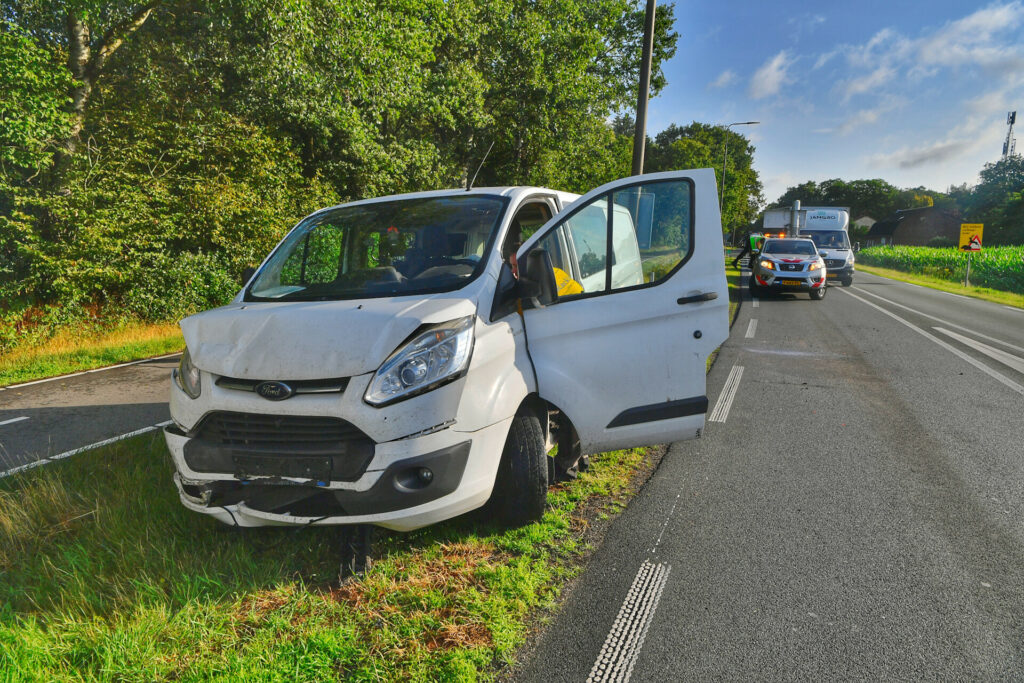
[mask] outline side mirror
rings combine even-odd
[[[521,270],[518,285],[518,295],[524,299],[530,299],[535,307],[541,307],[553,303],[557,298],[557,286],[551,261],[550,256],[546,250],[537,247],[529,252],[526,260],[525,269]]]
[[[242,274],[241,283],[244,288],[247,285],[255,274],[257,269],[252,267],[248,267],[243,270]]]

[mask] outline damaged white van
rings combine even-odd
[[[531,186],[425,192],[360,201],[318,211],[300,222],[269,255],[231,304],[181,321],[187,348],[173,377],[166,440],[176,468],[175,480],[183,505],[232,525],[373,525],[408,531],[490,504],[496,517],[515,525],[541,516],[549,483],[587,465],[586,454],[699,437],[705,423],[705,359],[728,335],[728,301],[714,171],[705,169],[638,176],[603,185],[582,197]]]

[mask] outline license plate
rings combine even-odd
[[[826,275],[829,278],[837,278],[838,276],[838,274],[830,273]]]
[[[802,281],[798,280],[783,280],[780,282],[784,285],[797,285],[797,286],[802,284]]]

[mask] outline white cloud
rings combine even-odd
[[[871,72],[840,83],[837,87],[843,94],[842,102],[846,105],[854,96],[875,91],[895,79],[897,73],[892,67],[883,64]]]
[[[751,78],[748,91],[751,98],[756,99],[762,99],[777,94],[783,85],[789,81],[788,70],[795,61],[789,54],[787,50],[783,50],[763,64],[754,74]]]
[[[848,135],[861,126],[875,124],[886,114],[906,105],[905,97],[887,96],[875,107],[861,110],[848,117],[838,128],[837,132],[842,135]]]
[[[721,73],[716,80],[708,84],[708,88],[723,88],[729,85],[735,81],[737,77],[736,73],[729,69],[727,69]]]

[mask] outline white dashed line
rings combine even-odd
[[[731,406],[736,394],[744,369],[742,366],[734,365],[730,372],[722,391],[712,412],[708,420],[711,422],[725,422],[728,416]]]
[[[844,293],[892,318],[957,356],[1021,395],[1024,395],[1024,387],[979,361],[910,322],[883,308],[849,291],[845,291]]]
[[[654,545],[650,550],[651,554],[656,554],[668,525],[672,518],[680,498],[682,494],[677,494],[672,507],[665,521],[657,539]]]
[[[8,390],[23,387],[60,380],[63,380],[82,375],[105,371],[130,366],[168,358],[180,355],[181,352],[174,353],[120,364],[62,375],[55,377],[0,387],[0,391]]]
[[[16,417],[18,418],[9,419],[4,421],[0,421],[0,426],[2,426],[30,419],[28,416]]]
[[[748,327],[744,338],[753,338],[756,332],[758,320],[756,319],[751,319],[748,324]]]
[[[587,683],[603,683],[613,681],[624,683],[629,681],[671,570],[671,564],[654,564],[645,559],[635,578],[587,679]]]
[[[853,287],[856,291],[886,302],[920,316],[942,323],[946,326],[955,328],[972,334],[987,341],[998,343],[1019,352],[1024,353],[1024,348],[1015,345],[983,334],[972,329],[961,326],[935,316],[918,311],[914,309],[858,287]]]
[[[759,306],[759,300],[757,297],[753,297],[752,300],[752,304],[753,308],[758,308]]]
[[[959,334],[936,326],[933,329],[954,339],[1006,365],[1019,372],[1024,373],[1024,359],[1018,357]]]
[[[164,422],[107,439],[85,446],[19,466],[0,473],[0,477],[7,476],[67,458],[86,451],[150,432],[171,424],[170,420]]]

